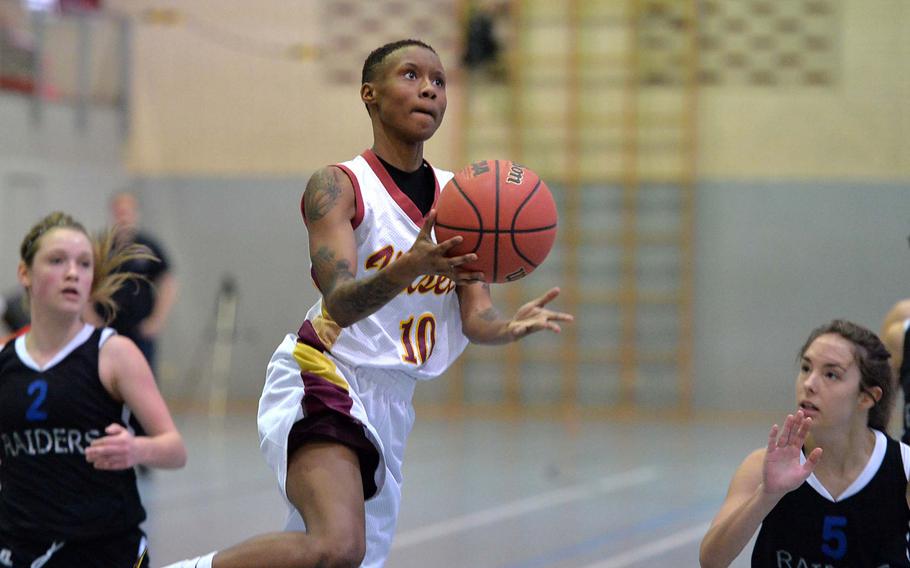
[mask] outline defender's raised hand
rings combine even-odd
[[[804,463],[800,464],[800,454],[813,419],[806,417],[801,410],[794,415],[788,415],[780,432],[777,424],[771,428],[763,466],[763,483],[765,492],[773,494],[782,494],[793,490],[800,486],[810,475],[821,458],[822,448],[815,448],[809,455]]]

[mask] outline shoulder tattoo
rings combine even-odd
[[[316,221],[324,217],[336,204],[341,194],[341,189],[333,173],[327,167],[315,174],[308,184],[304,194],[304,205],[307,221]]]

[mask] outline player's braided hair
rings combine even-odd
[[[889,421],[894,391],[891,368],[889,364],[890,354],[877,335],[865,327],[846,320],[834,320],[813,330],[799,353],[799,358],[803,357],[811,344],[822,335],[833,333],[842,337],[853,344],[855,357],[860,373],[860,390],[867,391],[874,387],[879,387],[882,393],[881,397],[869,411],[868,426],[886,432]]]

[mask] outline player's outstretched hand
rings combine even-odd
[[[574,316],[567,313],[554,311],[546,308],[546,305],[558,296],[560,292],[559,287],[554,287],[544,294],[520,307],[509,323],[508,329],[513,337],[520,338],[535,332],[543,330],[549,330],[556,333],[560,332],[561,328],[558,322],[574,322]]]
[[[822,448],[815,448],[809,455],[804,464],[800,464],[800,454],[810,427],[812,420],[800,410],[794,415],[788,415],[780,432],[777,424],[771,428],[763,466],[763,486],[765,492],[772,494],[784,494],[797,488],[808,478],[821,458]]]
[[[135,438],[126,428],[114,422],[105,429],[106,436],[93,440],[85,452],[86,460],[94,465],[95,469],[108,470],[120,470],[127,469],[136,465],[138,460],[136,455]]]
[[[459,284],[463,284],[482,280],[484,274],[480,273],[462,270],[460,266],[477,260],[477,255],[473,253],[455,256],[449,256],[451,249],[461,243],[463,238],[459,235],[438,244],[434,242],[431,236],[436,217],[436,209],[429,212],[415,241],[408,253],[419,274],[427,274],[445,276]]]

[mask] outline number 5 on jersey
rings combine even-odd
[[[827,556],[835,560],[839,560],[843,558],[847,551],[847,540],[845,530],[847,523],[847,518],[842,516],[835,516],[829,515],[824,517],[822,536],[823,541],[822,548],[822,552]]]

